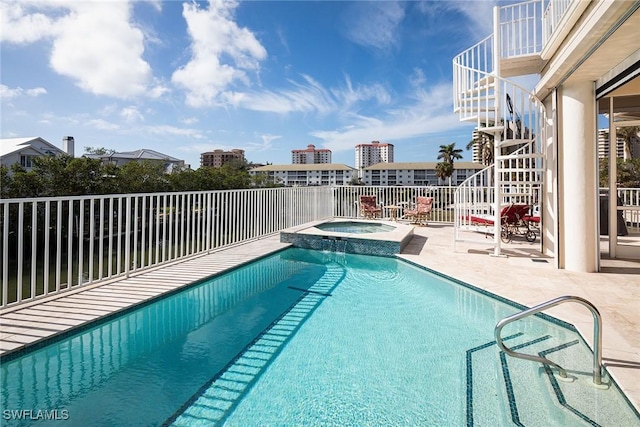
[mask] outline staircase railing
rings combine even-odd
[[[567,378],[566,370],[554,362],[543,357],[516,352],[507,347],[502,340],[501,333],[502,329],[508,324],[523,318],[540,312],[547,309],[566,302],[576,302],[585,306],[590,310],[594,318],[593,359],[593,383],[600,386],[602,382],[602,340],[601,317],[600,313],[594,305],[588,301],[578,296],[562,296],[530,308],[521,312],[505,318],[498,322],[494,332],[497,343],[500,349],[510,356],[527,360],[535,361],[555,367],[559,371],[559,375],[563,378]]]
[[[455,198],[456,205],[455,210],[456,241],[460,241],[459,229],[473,229],[470,219],[481,211],[483,215],[493,214],[495,254],[500,255],[498,231],[500,204],[513,202],[513,196],[518,195],[520,204],[523,199],[532,205],[537,203],[543,177],[544,167],[543,146],[546,142],[547,119],[544,105],[525,88],[500,76],[500,59],[509,57],[539,53],[542,48],[542,30],[543,0],[532,0],[527,2],[494,9],[494,33],[455,57],[453,61],[454,83],[454,111],[458,112],[461,121],[475,122],[478,131],[489,135],[493,145],[493,158],[494,164],[466,180],[457,190]],[[487,190],[476,187],[494,187]]]

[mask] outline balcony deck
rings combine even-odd
[[[489,249],[482,250],[459,243],[457,252],[453,251],[453,227],[443,224],[431,224],[427,227],[416,227],[413,238],[399,256],[519,303],[531,306],[562,295],[577,295],[594,302],[603,316],[603,361],[618,383],[636,407],[640,408],[640,316],[636,305],[640,298],[640,262],[610,261],[604,263],[606,273],[579,273],[555,269],[552,260],[541,256],[535,246],[523,241],[516,241],[504,246],[508,257],[488,257]],[[128,278],[91,286],[2,310],[0,314],[0,354],[6,354],[58,334],[64,334],[76,327],[84,325],[180,288],[212,274],[250,261],[286,246],[280,243],[277,234],[269,237],[132,275]],[[546,312],[575,325],[588,343],[592,343],[593,327],[591,313],[579,304],[563,304]]]

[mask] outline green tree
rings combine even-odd
[[[442,162],[441,162],[436,165],[435,171],[437,177],[444,181],[445,180],[449,178],[450,179],[452,175],[454,170],[453,165],[452,163]],[[451,185],[451,180],[450,183]]]
[[[3,197],[14,198],[39,197],[43,195],[45,186],[42,179],[34,170],[28,171],[18,163],[17,163],[8,168],[4,167],[3,174],[7,173],[2,178],[2,193]]]
[[[103,184],[105,179],[105,168],[100,160],[87,158],[83,157],[75,158],[68,155],[62,155],[58,156],[47,156],[34,159],[33,171],[39,175],[44,185],[43,196],[77,195],[104,194],[106,189]]]
[[[455,142],[447,145],[440,145],[439,153],[436,159],[442,159],[444,163],[447,163],[453,165],[455,160],[461,159],[463,158],[462,154],[463,150],[455,148]]]
[[[617,157],[616,162],[616,168],[617,172],[616,177],[616,182],[618,187],[627,188],[640,188],[640,158],[634,158],[626,160]],[[599,183],[600,187],[609,187],[608,178],[609,180],[608,158],[600,159],[599,166]]]
[[[631,142],[633,138],[637,138],[640,132],[640,126],[627,126],[625,127],[621,127],[616,129],[616,136],[622,137],[624,141],[624,160],[628,160],[632,158],[631,147]]]
[[[451,186],[451,177],[454,171],[454,161],[462,158],[461,152],[464,150],[455,148],[455,142],[447,145],[441,145],[437,158],[444,160],[436,166],[436,175],[442,179],[449,178],[449,183]]]
[[[84,149],[86,154],[105,155],[110,155],[116,152],[112,149],[108,149],[104,147],[99,147],[85,146]]]
[[[170,186],[169,181],[165,173],[165,167],[162,162],[148,161],[131,161],[116,169],[116,173],[118,189],[117,193],[140,193],[170,191]]]

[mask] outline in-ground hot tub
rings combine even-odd
[[[393,222],[364,220],[340,220],[317,221],[282,231],[280,235],[281,242],[288,243],[301,248],[360,254],[391,256],[401,252],[404,247],[411,239],[413,235],[413,226]]]
[[[373,233],[390,232],[397,228],[393,225],[385,224],[378,222],[347,221],[333,221],[331,222],[327,222],[316,225],[315,228],[325,231],[331,232],[351,234],[362,234]]]

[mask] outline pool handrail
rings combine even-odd
[[[497,344],[501,350],[510,356],[527,360],[535,361],[552,366],[558,369],[560,377],[567,378],[566,370],[554,362],[543,357],[516,352],[505,346],[504,342],[502,341],[501,334],[503,327],[510,323],[528,316],[535,314],[544,310],[566,302],[576,302],[588,307],[594,318],[594,327],[593,352],[594,356],[593,367],[593,383],[600,386],[602,382],[602,340],[601,315],[595,306],[584,298],[569,295],[559,297],[545,302],[500,320],[497,324],[494,331]]]

